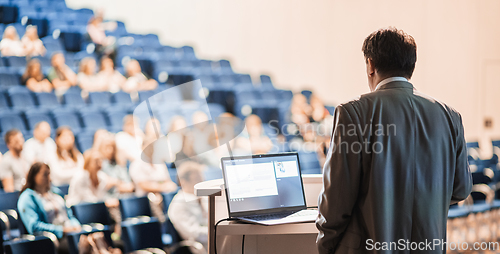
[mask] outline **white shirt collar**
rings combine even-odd
[[[390,82],[397,81],[404,81],[408,82],[408,80],[406,78],[402,77],[389,77],[391,78],[387,78],[378,83],[375,89],[373,90],[376,91],[381,87],[381,86],[386,84]]]

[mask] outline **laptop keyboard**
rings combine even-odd
[[[265,214],[261,215],[247,216],[243,218],[259,221],[271,220],[284,218],[287,217],[291,218],[294,217],[309,216],[312,214],[317,214],[317,210],[301,210],[303,211],[295,212],[289,212],[274,214]]]

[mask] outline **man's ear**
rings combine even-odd
[[[369,58],[367,58],[366,61],[367,75],[371,77],[375,73],[375,69],[373,63],[373,61]]]

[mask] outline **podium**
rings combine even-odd
[[[215,254],[214,237],[217,239],[217,254],[227,254],[242,253],[242,246],[246,254],[277,254],[282,253],[287,254],[318,253],[315,241],[318,234],[318,231],[314,222],[306,223],[285,224],[281,225],[268,226],[244,223],[235,221],[225,221],[220,223],[217,227],[217,236],[215,236],[215,224],[220,220],[224,218],[228,218],[228,211],[224,188],[224,184],[222,179],[217,179],[198,183],[195,187],[195,195],[200,196],[208,196],[209,202],[209,215],[208,254]],[[322,188],[322,175],[318,174],[312,174],[308,175],[302,175],[306,200],[307,207],[317,207],[318,196]],[[242,242],[244,237],[244,247]]]

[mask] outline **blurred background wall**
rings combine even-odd
[[[479,140],[483,145],[488,146],[487,139],[500,137],[500,43],[500,1],[494,0],[469,1],[463,0],[438,0],[405,1],[395,0],[363,1],[321,0],[305,1],[301,0],[245,1],[223,0],[105,0],[66,0],[69,8],[104,8],[106,18],[124,21],[130,32],[141,33],[158,33],[162,42],[174,46],[189,45],[194,46],[198,57],[217,60],[223,58],[230,60],[235,71],[248,72],[256,79],[260,74],[270,74],[276,86],[294,90],[309,89],[317,93],[328,104],[335,105],[369,91],[366,79],[364,59],[361,50],[362,42],[367,35],[378,28],[393,26],[402,29],[413,36],[417,43],[418,59],[412,82],[417,89],[448,104],[462,113],[468,141]],[[485,122],[490,119],[492,127],[485,127]]]

